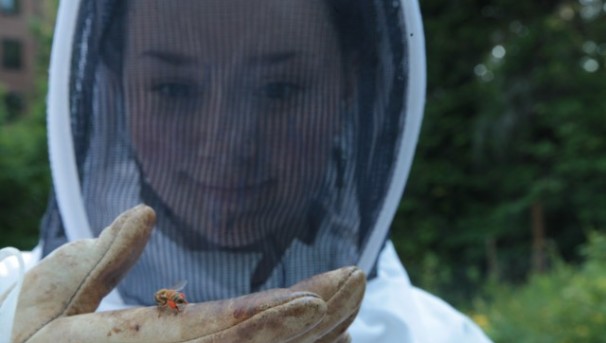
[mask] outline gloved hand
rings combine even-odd
[[[140,205],[122,214],[97,239],[76,241],[65,245],[47,257],[26,274],[19,298],[12,335],[13,342],[261,342],[349,342],[347,329],[357,314],[365,289],[364,273],[353,266],[318,275],[287,289],[275,289],[226,300],[187,305],[178,313],[163,311],[154,306],[106,312],[94,312],[103,297],[111,291],[139,257],[148,239],[155,221],[155,213],[148,207]]]

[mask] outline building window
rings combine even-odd
[[[19,115],[23,113],[25,106],[24,100],[22,95],[18,93],[13,92],[9,92],[3,95],[3,99],[1,99],[4,103],[4,105],[7,115],[5,119],[8,122],[15,120]]]
[[[18,14],[20,8],[19,4],[20,0],[0,0],[0,10],[2,13],[9,14]]]
[[[11,70],[18,70],[22,69],[23,63],[22,61],[23,59],[22,43],[20,41],[12,39],[4,39],[2,42],[2,65],[4,69]]]

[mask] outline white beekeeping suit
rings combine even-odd
[[[141,255],[117,287],[100,305],[103,310],[155,305],[151,293],[185,279],[190,303],[201,303],[291,286],[309,277],[355,264],[365,272],[369,283],[360,310],[349,330],[354,342],[485,342],[489,341],[471,321],[438,299],[412,286],[387,236],[409,172],[421,123],[425,92],[425,61],[422,25],[417,0],[81,0],[61,3],[54,44],[49,99],[49,142],[54,191],[42,225],[42,257],[69,241],[100,236],[102,229],[125,210],[143,202],[155,210],[157,222]]]

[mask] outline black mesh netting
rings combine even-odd
[[[400,9],[392,1],[346,0],[124,0],[116,1],[82,1],[73,55],[70,100],[73,134],[84,202],[95,235],[125,209],[142,202],[156,209],[158,224],[138,264],[118,287],[126,303],[151,305],[156,290],[187,279],[189,300],[194,302],[235,296],[262,289],[287,286],[314,274],[357,262],[373,228],[392,175],[404,119],[407,61]],[[62,223],[56,206],[50,205],[43,228],[46,254],[62,241]]]

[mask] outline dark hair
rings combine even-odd
[[[365,60],[373,59],[376,54],[376,34],[375,11],[373,1],[363,0],[324,0],[329,12],[331,19],[335,26],[338,35],[342,50],[345,56],[354,56],[362,62]]]
[[[101,15],[101,25],[103,29],[100,36],[100,50],[101,60],[115,72],[121,72],[122,68],[122,62],[125,39],[125,23],[127,15],[128,5],[129,1],[125,0],[119,0],[115,1],[109,1],[106,10],[105,15]]]

